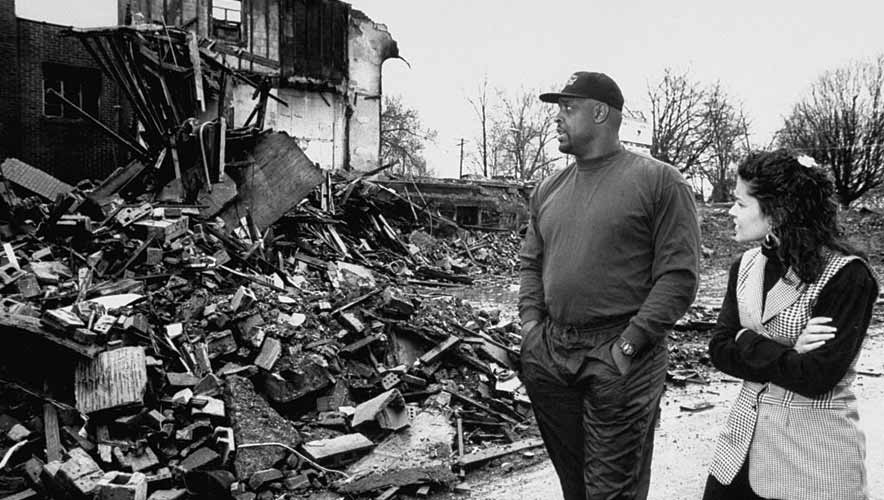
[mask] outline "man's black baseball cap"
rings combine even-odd
[[[615,81],[604,73],[580,71],[573,74],[569,79],[562,91],[558,93],[544,93],[539,96],[541,101],[549,103],[557,103],[561,97],[591,98],[604,103],[622,112],[624,100],[621,91]]]

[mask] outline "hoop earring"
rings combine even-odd
[[[776,249],[780,247],[781,241],[777,235],[773,231],[771,227],[768,231],[764,237],[762,244],[763,247],[769,249]]]

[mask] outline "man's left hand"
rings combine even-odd
[[[611,352],[613,360],[615,364],[621,375],[626,375],[630,368],[633,360],[625,355],[621,350],[618,344],[615,342],[611,347]]]

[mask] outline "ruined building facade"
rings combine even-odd
[[[380,144],[381,70],[385,60],[398,57],[398,46],[384,25],[375,23],[364,14],[346,3],[333,0],[120,0],[120,22],[124,23],[127,14],[139,13],[147,20],[162,20],[170,25],[185,26],[213,42],[210,47],[225,63],[256,81],[265,78],[272,88],[271,93],[287,104],[268,99],[264,125],[293,136],[310,159],[326,169],[370,170],[378,167]],[[239,126],[247,120],[255,105],[253,87],[238,81],[234,88],[234,126]]]
[[[40,168],[66,182],[74,183],[83,178],[105,176],[122,160],[117,144],[64,106],[45,99],[45,89],[54,88],[89,111],[114,130],[125,126],[119,91],[112,82],[103,76],[93,60],[77,40],[60,36],[63,26],[17,18],[14,1],[3,0],[0,4],[0,61],[4,62],[0,75],[0,157],[14,157]]]

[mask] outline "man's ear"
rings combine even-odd
[[[600,124],[605,122],[608,118],[609,114],[609,108],[607,104],[603,103],[596,103],[593,110],[593,118],[595,122]]]

